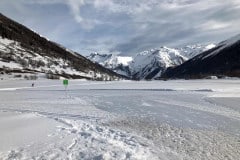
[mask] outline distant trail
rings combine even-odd
[[[41,88],[56,87],[61,87],[64,85],[44,85],[42,86],[28,87],[16,87],[4,88],[0,88],[0,91],[12,91],[24,89],[30,89],[34,90],[36,88]],[[85,84],[71,84],[71,86],[84,86],[93,85],[104,84],[102,83],[87,83]],[[108,83],[109,85],[109,82]]]

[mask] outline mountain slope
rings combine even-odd
[[[94,63],[82,56],[65,48],[60,45],[50,41],[34,32],[22,25],[0,14],[0,68],[1,74],[10,73],[17,73],[21,72],[34,74],[41,73],[53,75],[70,78],[94,78],[98,79],[105,78],[109,79],[111,77],[119,77],[119,75],[115,73],[110,70],[106,69],[100,65]]]
[[[155,77],[157,75],[161,75],[161,73],[165,71],[165,69],[171,66],[179,65],[184,62],[187,58],[181,55],[178,50],[173,49],[165,47],[161,47],[161,48],[148,51],[145,51],[136,55],[130,65],[131,75],[133,79],[151,79]]]
[[[96,53],[91,53],[87,58],[94,62],[95,62],[105,67],[106,68],[110,69],[115,72],[124,76],[130,77],[129,63],[133,62],[132,61],[132,57],[127,57],[119,56],[111,54],[101,54],[94,52]]]
[[[126,57],[118,56],[110,54],[104,54],[94,53],[90,54],[87,58],[93,61],[122,75],[127,76],[130,78],[138,80],[145,79],[152,79],[159,76],[169,67],[176,66],[181,64],[187,60],[198,54],[215,46],[214,44],[206,45],[201,45],[190,45],[180,48],[175,49],[166,47],[161,47],[157,49],[152,49],[148,51],[141,52],[134,57]]]
[[[215,47],[196,56],[188,61],[187,61],[181,65],[174,68],[168,69],[163,76],[163,77],[168,78],[203,78],[209,76],[215,75],[216,76],[231,76],[240,77],[240,35],[238,35],[234,37],[220,43]]]
[[[204,45],[200,44],[197,44],[193,45],[189,45],[178,48],[176,48],[181,54],[182,55],[188,58],[189,59],[190,59],[199,54],[210,49],[214,48],[217,45],[213,44]]]

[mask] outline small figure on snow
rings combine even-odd
[[[32,83],[32,87],[34,87],[34,83]]]

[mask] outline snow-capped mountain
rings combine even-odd
[[[18,23],[0,14],[0,73],[1,71],[0,78],[2,79],[9,78],[36,78],[39,76],[44,76],[47,78],[57,78],[61,77],[70,78],[105,79],[112,79],[112,77],[120,77],[119,75],[112,71],[92,62],[79,54],[67,49],[60,45],[56,43],[52,42],[33,31]]]
[[[165,47],[162,47],[158,49],[154,49],[137,54],[134,58],[132,62],[129,66],[131,71],[131,75],[133,79],[151,79],[165,71],[165,69],[171,66],[174,66],[182,64],[183,62],[187,60],[187,58],[181,55],[179,51],[178,50]]]
[[[190,59],[199,54],[210,49],[215,47],[217,45],[213,44],[204,45],[200,44],[195,44],[197,45],[189,45],[178,48],[176,48],[181,54],[182,55],[188,58],[189,59]]]
[[[87,58],[97,63],[118,73],[131,78],[139,80],[142,79],[152,79],[159,76],[169,67],[177,66],[181,64],[187,60],[197,55],[202,52],[211,48],[216,45],[211,44],[209,45],[190,45],[180,48],[175,49],[166,47],[162,47],[142,52],[133,57],[126,57],[109,54],[105,54],[93,53],[89,56]]]
[[[118,55],[110,54],[100,54],[96,52],[95,53],[91,53],[87,58],[94,62],[95,62],[107,68],[112,70],[117,73],[125,76],[130,77],[130,74],[129,65],[132,61],[133,60],[132,57],[116,56]]]
[[[240,77],[240,33],[239,35],[224,41],[220,43],[215,47],[200,54],[187,61],[181,65],[171,69],[169,69],[164,73],[163,77],[170,78],[202,78],[212,76],[219,76],[217,77],[227,76]]]

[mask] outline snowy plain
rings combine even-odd
[[[17,80],[1,81],[0,86],[0,159],[124,159],[161,159],[165,160],[206,159],[218,160],[223,159],[239,159],[240,153],[240,79],[227,79],[225,80],[182,80],[160,81],[120,81],[104,82],[77,80],[70,80],[66,92],[61,80],[39,80],[33,81]],[[35,87],[30,87],[34,81]]]

